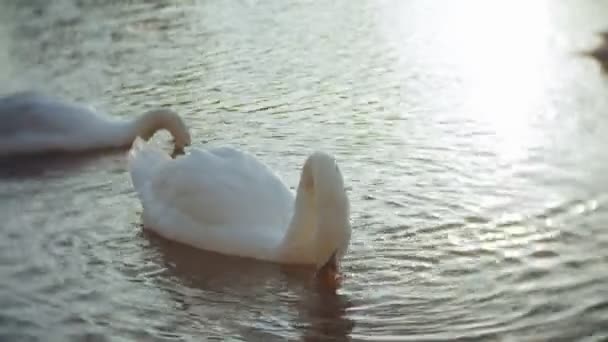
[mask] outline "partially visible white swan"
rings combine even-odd
[[[133,185],[143,206],[143,217],[144,227],[166,238],[210,251],[286,264],[314,265],[323,281],[337,287],[340,281],[339,263],[347,250],[351,235],[348,198],[346,194],[342,175],[333,157],[323,152],[315,152],[307,158],[302,169],[297,194],[293,193],[274,172],[251,155],[229,147],[190,150],[188,154],[172,159],[167,153],[137,138],[129,154],[129,170]]]
[[[137,136],[148,139],[158,130],[165,129],[173,136],[176,150],[180,150],[189,145],[191,139],[188,129],[180,117],[172,111],[167,109],[160,109],[152,110],[133,120],[121,120],[105,117],[84,106],[66,102],[35,92],[17,92],[0,98],[0,156],[54,152],[76,152],[96,149],[117,148],[129,148]]]

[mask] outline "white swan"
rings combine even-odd
[[[190,150],[188,154],[172,159],[167,153],[137,138],[129,154],[129,171],[133,185],[142,204],[144,227],[163,237],[203,249],[221,253],[287,264],[314,265],[326,283],[337,286],[340,282],[339,262],[346,252],[350,241],[351,231],[349,212],[349,201],[345,191],[342,175],[333,157],[323,152],[315,152],[307,158],[302,169],[296,196],[276,174],[252,155],[229,147]]]
[[[174,139],[176,151],[190,144],[190,134],[182,119],[175,113],[166,109],[160,109],[152,110],[131,121],[113,119],[101,116],[92,110],[83,106],[66,102],[35,92],[18,92],[0,98],[0,156],[54,152],[76,152],[97,149],[118,148],[122,147],[129,148],[137,135],[148,140],[157,130],[164,129],[169,131]]]

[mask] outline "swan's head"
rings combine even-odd
[[[140,117],[136,122],[136,134],[145,140],[150,139],[158,130],[165,129],[172,135],[174,142],[174,147],[176,151],[181,151],[185,147],[191,145],[191,137],[188,128],[180,116],[171,110],[162,108],[149,111]]]
[[[343,177],[337,164],[333,157],[323,152],[315,152],[307,160],[303,168],[298,192],[304,191],[307,195],[309,205],[315,213],[316,229],[315,233],[317,278],[322,282],[332,287],[340,286],[340,261],[347,251],[351,236],[350,213],[350,204],[345,189]]]

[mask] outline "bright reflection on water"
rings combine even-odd
[[[192,129],[196,146],[229,143],[255,153],[295,187],[302,161],[315,148],[336,154],[349,187],[354,231],[351,249],[344,262],[347,280],[337,295],[324,294],[310,284],[310,270],[284,267],[207,253],[159,239],[141,232],[141,207],[130,184],[123,152],[76,157],[20,158],[0,161],[0,218],[0,334],[3,340],[197,340],[213,338],[247,340],[403,340],[599,341],[608,336],[608,190],[605,141],[608,131],[608,84],[598,65],[575,53],[598,42],[593,32],[605,29],[608,3],[589,1],[435,1],[171,1],[14,0],[1,3],[0,88],[4,92],[29,86],[84,102],[115,115],[136,115],[153,106],[168,105],[184,115]],[[168,147],[166,133],[157,140]]]

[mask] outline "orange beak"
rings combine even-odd
[[[342,278],[339,272],[339,264],[337,260],[337,251],[335,251],[326,263],[320,268],[318,270],[315,277],[319,281],[320,285],[331,289],[335,289],[339,288],[341,284]]]

